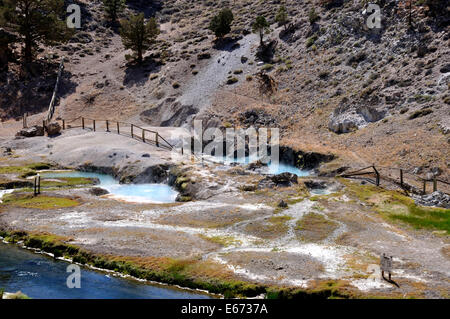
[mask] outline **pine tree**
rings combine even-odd
[[[69,39],[73,33],[72,30],[68,29],[64,18],[65,11],[64,8],[64,0],[3,0],[3,12],[1,20],[3,21],[2,25],[13,32],[18,33],[18,41],[24,43],[24,58],[26,63],[32,62],[34,54],[34,50],[40,42],[49,45],[63,42]]]
[[[116,22],[118,18],[118,15],[124,10],[125,6],[125,0],[103,0],[104,8],[107,14],[111,20],[112,22]]]
[[[229,9],[224,9],[220,11],[218,15],[214,16],[210,23],[209,28],[211,31],[215,33],[216,37],[221,38],[222,38],[231,31],[231,24],[234,18],[232,11]]]
[[[280,23],[278,24],[280,25],[284,25],[286,31],[287,24],[289,20],[287,10],[285,6],[281,6],[275,18],[276,22]]]
[[[253,32],[255,33],[259,33],[260,39],[260,45],[263,46],[264,46],[263,38],[264,36],[264,32],[267,31],[270,25],[263,16],[258,16],[252,26]]]
[[[124,45],[126,49],[130,49],[134,51],[137,55],[137,59],[140,64],[143,59],[143,54],[148,50],[155,39],[158,35],[160,31],[155,18],[152,18],[145,22],[145,18],[143,13],[137,15],[133,15],[128,19],[121,20],[121,25],[120,34]]]

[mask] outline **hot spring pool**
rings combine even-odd
[[[291,173],[296,175],[300,177],[312,175],[309,170],[302,170],[292,165],[285,163],[281,162],[277,164],[270,162],[268,166],[267,174],[272,174]],[[213,160],[219,162],[223,162],[227,164],[234,163],[243,164],[243,165],[258,161],[258,157],[250,157],[248,156],[240,158],[235,158],[231,159],[227,157],[213,157]]]
[[[121,184],[111,176],[104,174],[87,172],[71,171],[66,172],[44,172],[40,175],[44,178],[73,177],[97,178],[101,181],[99,187],[106,189],[112,196],[114,198],[126,201],[144,203],[174,203],[178,193],[168,185],[164,184]]]

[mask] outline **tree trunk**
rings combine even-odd
[[[263,32],[265,31],[261,30],[260,33],[260,44],[262,48],[264,45],[263,39],[264,33]]]
[[[24,47],[25,53],[25,62],[27,63],[31,63],[32,61],[32,43],[31,36],[27,34],[25,40],[25,49]]]

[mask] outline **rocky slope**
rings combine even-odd
[[[118,32],[105,21],[100,1],[81,1],[83,15],[82,28],[69,43],[52,48],[42,47],[39,56],[40,64],[49,63],[56,66],[61,56],[67,59],[57,116],[69,119],[81,116],[106,117],[167,126],[186,126],[195,118],[204,119],[208,126],[263,126],[280,127],[283,143],[297,149],[337,154],[340,164],[359,166],[373,163],[410,169],[425,174],[433,169],[448,179],[449,174],[450,82],[449,36],[448,13],[433,18],[424,4],[413,7],[413,28],[408,27],[408,11],[401,1],[379,1],[382,11],[382,28],[378,30],[367,29],[364,1],[332,1],[332,6],[321,5],[331,1],[260,1],[248,0],[215,2],[178,0],[154,1],[150,4],[139,1],[128,1],[128,11],[143,11],[148,16],[155,14],[163,31],[141,66],[128,62]],[[18,84],[19,80],[1,82],[1,101],[4,120],[25,111],[37,112],[46,108],[54,81],[50,75],[38,72],[41,76],[30,77],[28,82]],[[227,6],[231,7],[235,16],[232,32],[227,43],[215,43],[213,35],[207,29],[209,21],[218,9]],[[251,32],[251,24],[257,15],[265,15],[271,24],[271,31],[266,37],[266,43],[272,40],[273,56],[263,63],[257,58],[258,40]],[[273,20],[280,4],[288,8],[291,24],[286,31]],[[308,17],[313,7],[318,17],[313,24]],[[261,84],[268,77],[273,91]],[[258,74],[262,70],[270,76],[262,79]],[[16,70],[18,65],[11,61],[9,69]],[[10,72],[6,78],[19,77],[16,73]],[[36,91],[45,96],[40,100]]]

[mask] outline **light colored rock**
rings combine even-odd
[[[380,120],[385,117],[385,112],[376,110],[378,109],[367,106],[360,106],[355,108],[351,106],[346,105],[337,107],[330,117],[329,125],[328,126],[330,130],[338,134],[350,132],[361,128],[366,126],[369,122],[375,122]]]
[[[36,124],[36,126],[25,128],[19,131],[16,135],[17,136],[29,137],[42,136],[44,135],[44,128],[41,126],[37,126]]]

